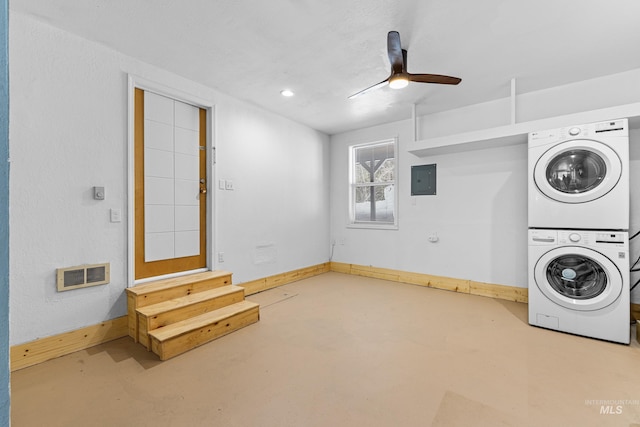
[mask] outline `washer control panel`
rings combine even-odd
[[[551,230],[529,229],[529,245],[556,245],[558,238],[558,234],[557,230]]]
[[[559,235],[558,243],[564,245],[569,245],[578,243],[581,245],[589,245],[593,241],[592,237],[593,232],[581,231],[568,231],[560,230]]]
[[[591,231],[581,230],[557,230],[558,236],[558,244],[563,245],[595,246],[600,246],[604,245],[609,246],[624,246],[627,242],[628,234],[624,232]]]
[[[528,229],[529,245],[534,246],[569,246],[612,247],[618,247],[622,248],[628,246],[628,232],[610,231],[574,230],[552,229]]]
[[[617,232],[599,232],[595,233],[596,237],[596,243],[625,243],[626,239],[625,233]]]

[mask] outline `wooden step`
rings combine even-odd
[[[246,300],[213,311],[148,332],[152,342],[152,351],[159,356],[161,360],[166,360],[234,331],[259,321],[259,305]]]
[[[232,273],[220,270],[221,271],[210,271],[183,276],[155,281],[139,285],[126,289],[128,310],[129,335],[137,342],[139,338],[137,329],[138,321],[136,309],[176,298],[181,297],[219,287],[231,285],[232,281]]]
[[[138,299],[138,307],[154,304],[170,299],[218,287],[231,285],[231,279],[232,273],[225,271],[209,271],[200,273],[160,280],[127,288],[128,294],[135,295]]]
[[[151,350],[151,343],[148,337],[148,331],[159,328],[203,314],[244,300],[244,288],[232,285],[220,287],[192,294],[156,304],[143,307],[137,309],[138,317],[138,341],[149,350]]]

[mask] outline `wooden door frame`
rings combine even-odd
[[[213,255],[215,243],[212,237],[216,235],[213,218],[215,202],[214,180],[214,161],[213,154],[215,145],[213,139],[214,103],[210,100],[139,76],[128,74],[128,81],[128,170],[127,197],[128,201],[127,214],[128,228],[127,282],[128,287],[151,280],[151,278],[135,280],[135,273],[135,141],[135,88],[149,91],[191,104],[205,110],[207,115],[206,132],[206,164],[207,184],[206,229],[206,267],[195,271],[214,270],[214,259]],[[171,277],[183,275],[190,272],[179,272],[159,277]]]

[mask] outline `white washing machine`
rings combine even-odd
[[[616,231],[529,229],[529,274],[528,301],[529,323],[534,326],[626,344],[630,343],[630,309],[628,232]]]
[[[629,143],[627,118],[544,131],[529,133],[528,168],[528,228],[550,228],[616,230],[628,230],[629,224]]]

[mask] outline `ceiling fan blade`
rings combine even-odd
[[[408,74],[409,81],[416,82],[428,83],[443,84],[456,85],[462,82],[460,78],[442,75],[430,74]]]
[[[400,34],[396,31],[390,31],[388,34],[387,47],[388,51],[388,55],[392,70],[392,74],[401,73],[406,69],[404,63],[404,58],[403,51],[401,47]]]
[[[385,80],[365,89],[353,94],[352,95],[348,97],[348,99],[352,99],[359,96],[369,92],[387,85],[389,80],[388,78]]]

